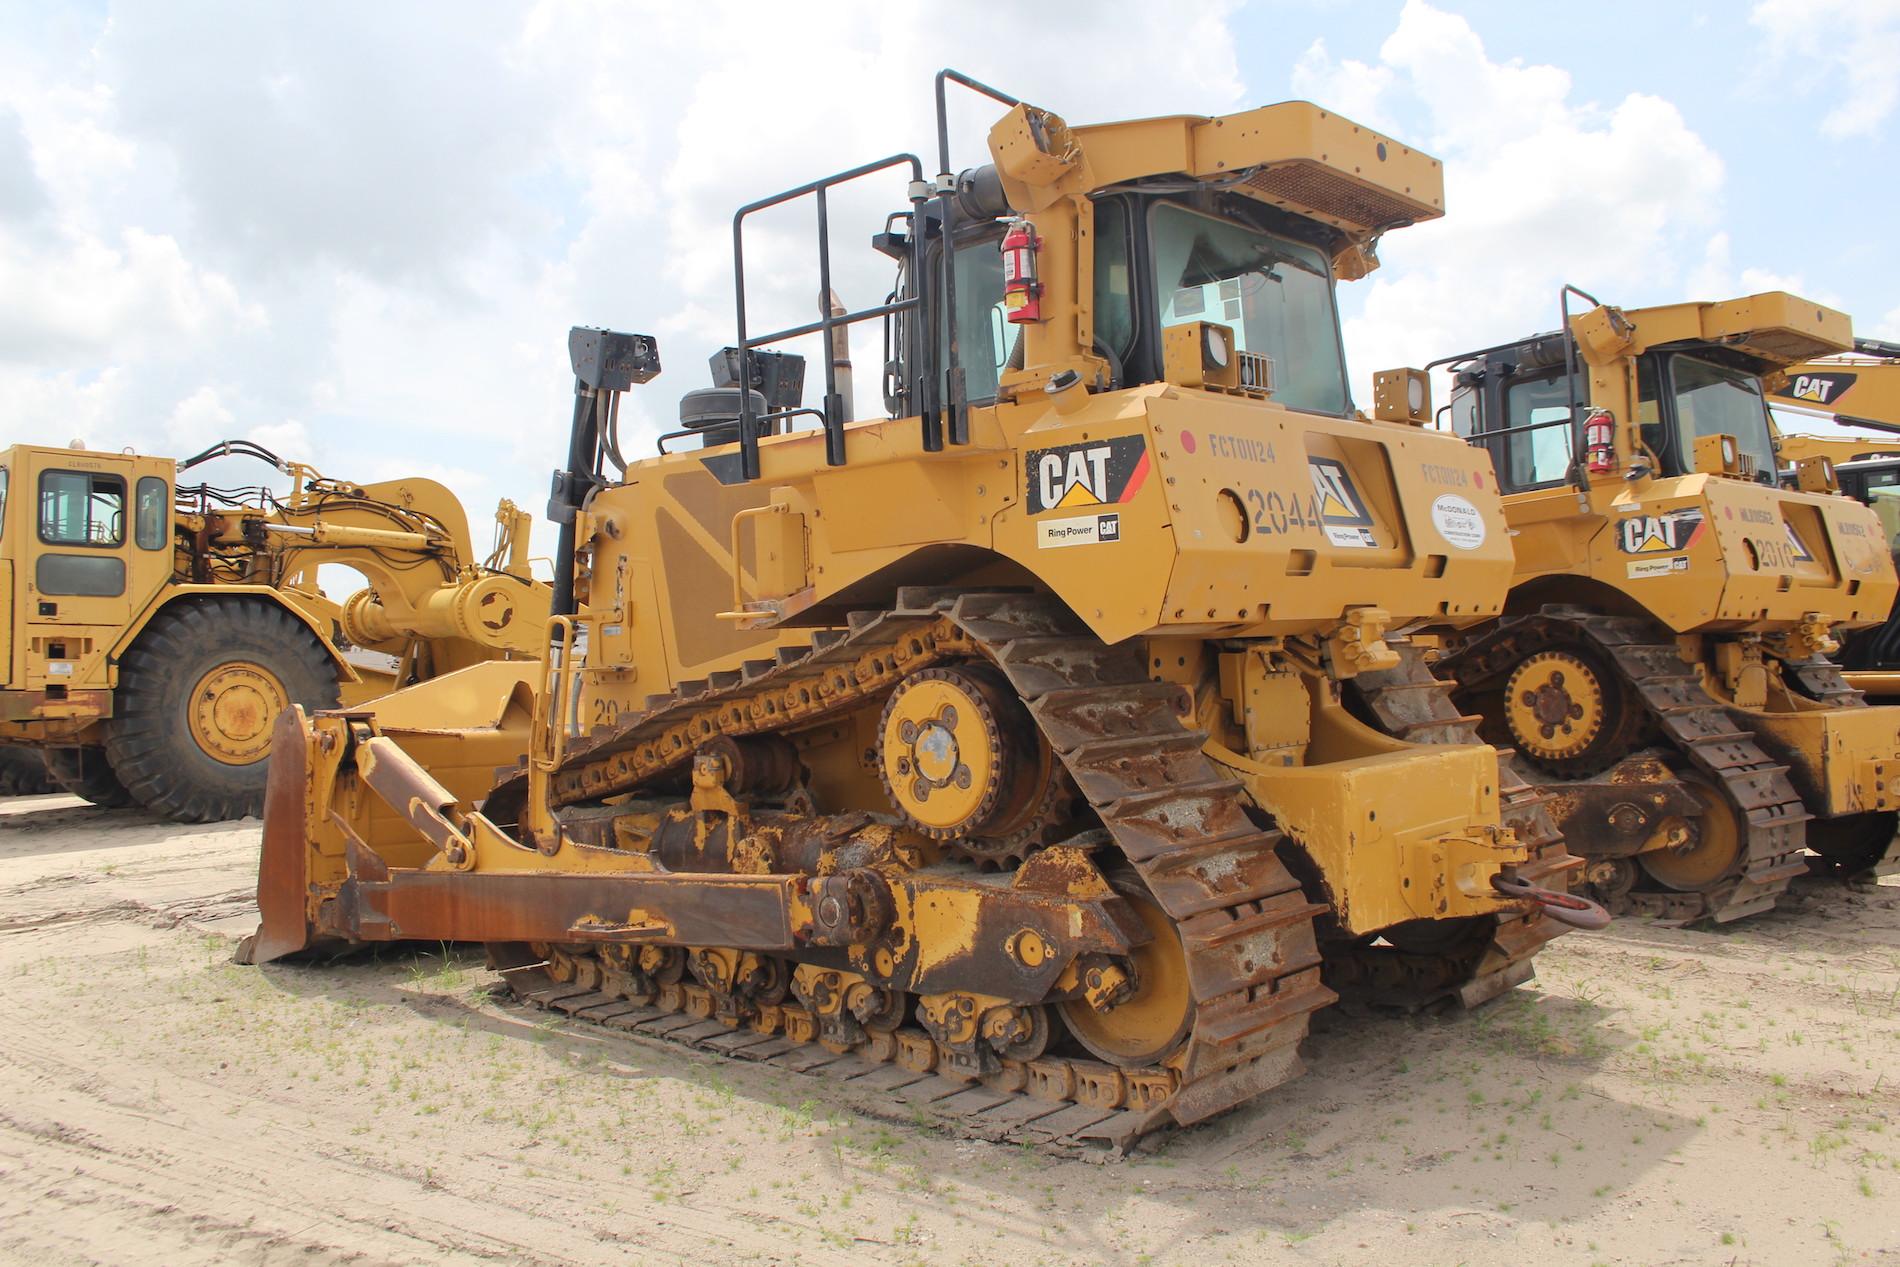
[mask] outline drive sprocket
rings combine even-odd
[[[1075,799],[1073,783],[1001,673],[985,663],[968,662],[914,671],[893,690],[879,719],[877,768],[887,796],[912,827],[943,844],[948,852],[988,865],[1010,867],[1047,840],[1061,836]]]
[[[1629,705],[1621,682],[1586,651],[1561,645],[1531,652],[1511,672],[1503,691],[1503,719],[1512,745],[1537,765],[1563,778],[1580,778],[1606,769],[1634,747],[1636,712]]]

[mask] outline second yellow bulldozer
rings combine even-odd
[[[876,240],[900,274],[890,302],[762,335],[748,332],[743,258],[736,260],[739,341],[714,359],[716,386],[686,393],[671,451],[603,475],[618,395],[659,372],[651,339],[577,328],[570,339],[578,395],[569,456],[550,509],[565,526],[545,675],[502,664],[456,673],[352,713],[284,717],[272,761],[255,963],[323,945],[411,938],[479,940],[526,1000],[724,1053],[837,1073],[979,1135],[1055,1144],[1125,1143],[1165,1123],[1203,1120],[1296,1075],[1309,1016],[1347,990],[1387,1003],[1480,1002],[1525,979],[1541,944],[1602,911],[1559,891],[1573,865],[1536,794],[1476,735],[1400,630],[1417,621],[1477,622],[1497,616],[1513,560],[1486,454],[1402,419],[1368,420],[1349,403],[1332,291],[1373,268],[1379,234],[1441,213],[1437,161],[1308,104],[1082,127],[947,71],[936,86],[968,85],[1001,106],[986,167],[931,178],[904,154],[756,202],[735,219],[802,197],[824,204],[837,185],[885,171],[902,178],[909,205]],[[801,405],[802,362],[771,346],[858,320],[889,322],[885,411],[856,422],[830,366],[817,408]]]
[[[1829,424],[1886,433],[1886,439],[1783,432],[1777,438],[1777,450],[1784,466],[1807,467],[1819,480],[1874,508],[1891,549],[1900,550],[1900,343],[1856,337],[1852,353],[1790,365],[1766,380],[1771,402],[1791,421],[1817,417]],[[1889,701],[1900,694],[1900,612],[1893,612],[1883,623],[1848,635],[1835,658],[1844,666],[1847,683],[1869,696]]]
[[[1503,618],[1453,637],[1437,666],[1493,742],[1516,749],[1545,790],[1598,899],[1666,922],[1725,921],[1763,911],[1809,866],[1850,876],[1883,865],[1893,845],[1900,790],[1900,709],[1868,706],[1828,658],[1840,633],[1884,620],[1896,597],[1896,574],[1879,521],[1868,508],[1831,491],[1819,460],[1801,470],[1798,487],[1781,487],[1762,378],[1783,367],[1852,346],[1847,317],[1786,293],[1624,311],[1566,287],[1559,330],[1445,359],[1453,374],[1450,427],[1493,457],[1515,546],[1516,574]]]

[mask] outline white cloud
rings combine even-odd
[[[208,385],[200,388],[174,406],[165,426],[165,437],[172,451],[182,458],[192,455],[221,440],[233,437],[236,416],[223,399],[223,394],[218,388]]]
[[[328,5],[306,11],[191,0],[181,5],[9,14],[0,56],[0,427],[25,436],[84,434],[90,442],[173,453],[232,434],[255,437],[340,477],[364,479],[408,469],[464,473],[475,503],[505,494],[536,510],[563,445],[571,390],[564,341],[569,324],[603,324],[659,335],[667,375],[626,402],[627,448],[643,452],[672,421],[680,393],[706,383],[705,357],[731,337],[730,219],[738,203],[893,151],[915,149],[935,171],[929,76],[946,63],[1034,97],[1074,120],[1236,109],[1245,102],[1224,3],[1051,0],[1037,20],[1066,31],[1062,58],[961,11],[900,9],[857,0],[816,9],[723,1],[690,7],[609,3]],[[816,315],[808,209],[749,243],[755,329]],[[903,198],[896,175],[836,200],[833,252],[841,288],[857,306],[882,301],[891,265],[866,249],[868,235]],[[991,106],[960,94],[953,106],[958,163],[980,163]],[[855,341],[861,409],[874,407],[878,331],[866,326]]]
[[[1821,89],[1839,102],[1822,118],[1822,133],[1834,138],[1875,137],[1900,101],[1900,0],[1759,0],[1749,14],[1749,21],[1765,35],[1770,65],[1785,73],[1790,63],[1805,63],[1793,85],[1803,92]]]
[[[1358,287],[1358,313],[1346,322],[1347,343],[1364,399],[1371,372],[1555,327],[1560,285],[1571,281],[1609,302],[1630,305],[1686,299],[1685,259],[1705,259],[1697,283],[1712,282],[1706,262],[1718,224],[1724,174],[1721,160],[1666,99],[1636,92],[1608,105],[1576,99],[1569,74],[1558,67],[1492,60],[1468,21],[1418,0],[1408,0],[1375,65],[1334,62],[1320,45],[1308,51],[1295,72],[1295,90],[1319,100],[1357,99],[1374,118],[1413,117],[1428,121],[1417,141],[1445,162],[1447,217],[1394,234],[1381,248],[1386,267]]]
[[[1227,3],[1046,0],[1036,22],[1065,32],[1059,52],[964,10],[912,9],[848,0],[818,8],[723,2],[690,7],[545,0],[532,6],[331,4],[308,12],[194,0],[186,5],[9,16],[0,54],[0,422],[7,434],[181,453],[235,433],[353,480],[435,471],[461,493],[478,522],[503,494],[538,512],[563,444],[571,393],[564,341],[569,324],[604,324],[659,335],[666,375],[625,402],[626,448],[645,452],[685,391],[706,383],[705,356],[731,337],[730,224],[737,204],[883,154],[913,149],[935,170],[930,74],[948,63],[1083,122],[1175,112],[1218,113],[1273,99],[1275,83],[1244,81]],[[1581,100],[1561,68],[1492,59],[1466,20],[1413,0],[1372,60],[1338,60],[1316,43],[1294,69],[1295,90],[1446,158],[1449,218],[1393,235],[1347,329],[1349,351],[1363,378],[1373,369],[1551,326],[1562,279],[1630,304],[1751,289],[1762,261],[1731,261],[1721,222],[1722,164],[1666,99],[1638,93],[1607,104]],[[816,299],[808,205],[747,237],[754,329],[812,318]],[[833,260],[848,303],[881,301],[891,269],[865,242],[903,195],[895,174],[835,200]],[[953,99],[955,165],[980,163],[993,107],[959,91]],[[866,326],[854,341],[861,412],[875,407],[877,330]]]
[[[0,309],[0,358],[34,363],[65,354],[97,358],[166,350],[226,332],[235,326],[263,324],[263,309],[242,301],[227,277],[192,265],[173,238],[128,226],[113,240],[64,233],[62,242],[41,244],[0,231],[0,291],[8,300]]]
[[[1830,290],[1811,286],[1802,274],[1754,266],[1736,268],[1731,258],[1731,238],[1725,230],[1711,236],[1700,265],[1691,275],[1684,298],[1712,299],[1771,291],[1785,291],[1830,307],[1842,308],[1842,299]]]

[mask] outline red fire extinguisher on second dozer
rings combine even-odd
[[[1005,316],[1012,324],[1041,321],[1040,302],[1042,287],[1039,279],[1037,257],[1040,239],[1027,218],[1018,217],[1010,223],[1001,244]]]
[[[1592,474],[1612,472],[1615,468],[1616,460],[1614,441],[1614,416],[1607,410],[1599,408],[1591,411],[1586,417],[1584,427],[1584,438],[1587,468]]]

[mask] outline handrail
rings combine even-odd
[[[1586,440],[1583,430],[1588,413],[1587,408],[1580,416],[1577,401],[1576,340],[1570,326],[1569,296],[1574,293],[1597,307],[1605,306],[1596,297],[1567,282],[1560,289],[1560,334],[1564,341],[1566,372],[1566,403],[1569,410],[1572,431],[1570,468],[1567,479],[1582,491],[1589,487],[1585,464]]]
[[[763,415],[757,420],[760,427],[785,419],[808,415],[822,420],[824,416],[821,410],[809,407],[799,407]],[[666,444],[673,440],[697,436],[703,439],[708,430],[718,429],[714,427],[686,428],[660,434],[655,443],[661,455],[667,454]]]
[[[892,167],[907,166],[910,172],[909,199],[912,204],[912,274],[920,277],[923,259],[922,208],[930,195],[920,159],[906,152],[868,163],[742,206],[733,217],[733,236],[738,375],[740,390],[739,438],[742,480],[760,478],[759,429],[763,419],[754,416],[750,396],[752,350],[822,330],[828,351],[833,330],[900,311],[922,311],[921,294],[861,311],[834,315],[827,303],[819,321],[756,337],[747,334],[743,234],[744,220],[753,213],[807,196],[815,197],[819,239],[820,295],[832,293],[831,282],[827,190]],[[837,387],[837,365],[828,354],[825,359],[825,392],[821,408],[828,465],[839,466],[846,461],[842,398]],[[935,416],[925,417],[926,437]],[[922,346],[920,333],[913,333],[918,348]],[[915,328],[925,324],[918,319],[910,324]]]
[[[741,562],[741,548],[742,526],[748,520],[769,515],[788,513],[789,509],[786,505],[774,502],[761,506],[742,508],[732,515],[728,540],[732,559],[733,605],[731,611],[716,614],[721,619],[743,620],[753,615],[746,610],[744,570]],[[755,548],[755,582],[757,582],[756,568],[757,552]]]
[[[578,620],[575,616],[557,615],[549,617],[550,654],[544,664],[541,706],[535,713],[531,738],[534,768],[549,774],[558,768],[564,758],[568,734],[567,701],[570,694],[577,694],[579,670],[571,666]]]

